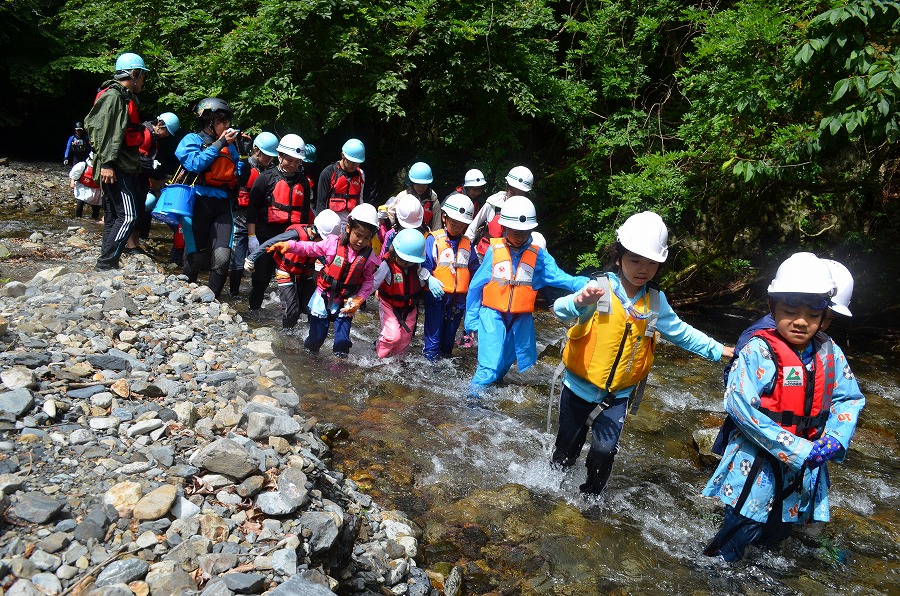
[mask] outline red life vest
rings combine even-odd
[[[267,218],[269,223],[276,224],[287,223],[291,224],[306,223],[310,221],[306,198],[309,192],[305,176],[300,176],[299,181],[291,185],[280,171],[276,174],[281,177],[275,184],[268,197],[268,209]]]
[[[150,129],[145,126],[143,128],[143,137],[141,145],[139,147],[139,152],[143,155],[148,157],[152,157],[150,153],[153,147],[154,143],[154,138],[152,133]]]
[[[421,292],[422,288],[417,272],[417,267],[411,267],[407,270],[401,267],[392,258],[387,260],[390,271],[389,276],[381,285],[378,291],[380,299],[389,305],[404,318],[415,305]]]
[[[316,256],[302,256],[288,253],[282,254],[275,252],[273,256],[276,266],[291,275],[296,276],[305,276],[312,272],[316,260]],[[313,227],[302,224],[295,224],[288,227],[288,230],[295,230],[298,234],[298,241],[311,241],[314,236]]]
[[[500,209],[496,209],[493,217],[488,223],[480,239],[476,248],[476,251],[480,256],[484,256],[489,246],[492,238],[502,238],[502,227],[499,222],[500,216]]]
[[[330,182],[331,188],[329,199],[329,208],[338,213],[345,211],[352,211],[361,201],[361,193],[365,178],[361,167],[352,173],[347,173],[337,164],[332,174]]]
[[[84,171],[79,178],[78,181],[85,186],[92,188],[99,188],[100,184],[93,179],[93,166],[86,164]]]
[[[119,93],[126,102],[127,122],[125,133],[124,141],[125,147],[140,147],[144,141],[144,132],[146,128],[140,120],[137,104],[134,100]],[[114,88],[110,86],[99,90],[95,98],[95,103],[104,94]]]
[[[234,188],[237,184],[236,165],[227,144],[220,151],[210,166],[205,170],[199,174],[198,182],[203,185],[220,188]]]
[[[246,186],[242,186],[238,191],[237,198],[238,206],[243,208],[249,206],[250,196],[250,190],[260,173],[258,167],[252,167]]]
[[[831,341],[821,333],[813,338],[815,353],[811,371],[807,369],[796,352],[774,329],[762,329],[752,335],[761,339],[767,344],[777,370],[770,392],[763,393],[758,409],[786,430],[809,441],[819,438],[823,432],[830,412],[832,397],[836,384],[833,347]]]
[[[331,304],[336,302],[340,304],[357,293],[362,286],[366,263],[372,252],[371,246],[367,246],[357,254],[355,259],[351,262],[348,261],[348,252],[347,239],[342,237],[335,256],[331,263],[327,265],[321,270],[317,279],[317,286],[322,293],[327,308],[331,311]]]

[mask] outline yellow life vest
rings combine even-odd
[[[471,251],[470,240],[464,236],[460,239],[456,253],[448,241],[446,230],[440,229],[429,233],[434,237],[437,256],[437,263],[432,275],[441,282],[445,293],[450,294],[462,294],[467,292],[470,281],[469,263]]]
[[[540,248],[535,245],[531,245],[523,252],[514,277],[512,273],[512,261],[509,249],[504,238],[493,238],[490,243],[493,250],[491,280],[484,286],[482,301],[482,305],[501,312],[520,313],[533,313],[537,292],[533,289],[532,284],[537,258]]]
[[[608,278],[603,275],[594,279],[605,292],[597,306],[597,310],[589,320],[574,325],[568,332],[568,340],[562,355],[563,364],[569,371],[608,392],[614,392],[637,384],[647,377],[652,366],[654,358],[653,352],[658,339],[656,327],[659,313],[659,290],[649,286],[647,292],[634,308],[650,315],[642,320],[633,316],[627,312],[618,298],[613,296]]]

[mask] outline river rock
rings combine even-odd
[[[281,584],[271,591],[270,596],[333,596],[336,594],[331,590],[309,580],[299,575],[294,575],[285,582]]]
[[[145,561],[141,559],[132,557],[111,562],[100,574],[97,578],[96,585],[101,587],[121,583],[128,583],[139,579],[143,579],[149,570],[149,564]]]
[[[221,438],[207,445],[200,450],[191,458],[190,463],[213,472],[228,475],[240,479],[245,478],[258,469],[258,461],[240,445],[231,439]]]
[[[143,496],[134,506],[132,516],[137,520],[154,520],[164,516],[169,512],[174,502],[177,495],[177,487],[171,484],[165,484]]]
[[[18,418],[30,410],[34,405],[34,400],[31,391],[23,387],[10,391],[0,393],[0,413],[8,414]]]
[[[34,372],[30,369],[23,366],[15,366],[5,370],[0,375],[0,379],[8,389],[13,390],[31,387],[35,384],[36,380]]]
[[[13,516],[23,521],[31,523],[42,524],[47,522],[55,516],[62,508],[64,503],[54,498],[41,493],[29,492],[19,496],[18,500],[12,508],[10,512]]]
[[[122,482],[115,485],[108,490],[104,496],[104,503],[113,507],[117,512],[120,517],[131,517],[133,509],[143,495],[141,484],[136,482]]]

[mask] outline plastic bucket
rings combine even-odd
[[[192,216],[194,203],[194,187],[180,184],[170,184],[162,189],[160,197],[153,211],[155,213],[172,214],[186,216]]]
[[[179,215],[167,213],[161,213],[157,211],[153,211],[151,215],[153,219],[162,223],[166,224],[170,226],[176,227],[180,224],[181,216]]]

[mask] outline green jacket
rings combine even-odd
[[[137,98],[132,92],[117,81],[113,80],[102,83],[101,90],[111,88],[109,92],[104,93],[98,97],[85,119],[85,127],[91,140],[95,156],[94,163],[99,165],[94,171],[94,179],[99,180],[100,167],[114,167],[120,172],[127,174],[138,174],[140,170],[140,156],[138,147],[128,147],[125,143],[125,133],[129,122],[127,106],[127,100],[132,100],[137,104]]]

